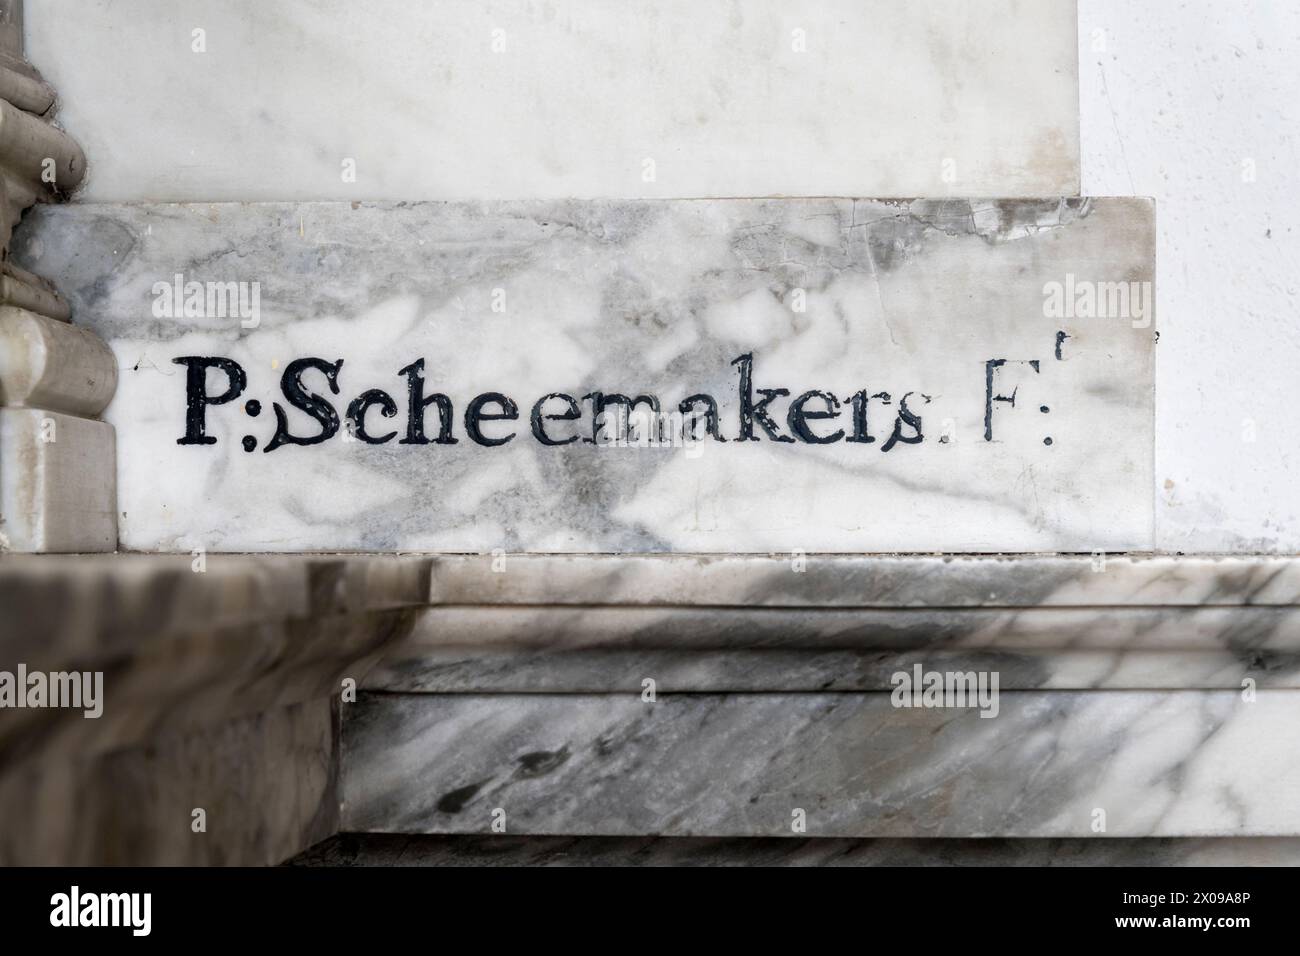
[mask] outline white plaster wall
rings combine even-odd
[[[1157,543],[1174,551],[1300,551],[1300,162],[1300,4],[1290,0],[1080,0],[1080,48],[1082,183],[1084,194],[1150,195],[1157,199],[1159,345],[1157,351]]]

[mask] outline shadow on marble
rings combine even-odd
[[[789,836],[798,811],[803,811],[807,836],[989,837],[1290,836],[1300,832],[1293,797],[1300,789],[1300,691],[1264,690],[1248,701],[1236,691],[1011,691],[998,694],[996,712],[972,707],[895,707],[887,693],[662,695],[650,702],[637,693],[594,695],[445,695],[367,694],[342,713],[342,829],[368,832],[487,833],[499,817],[510,833],[562,835]]]
[[[446,836],[343,833],[308,849],[284,864],[297,867],[576,866],[1214,866],[1300,866],[1300,839],[1284,838],[902,839],[850,839],[637,837],[479,836]]]

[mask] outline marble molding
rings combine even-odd
[[[407,200],[813,195],[924,196],[1033,196],[1077,194],[1080,174],[1075,0],[926,0],[808,0],[794,10],[776,0],[730,5],[667,0],[613,6],[600,0],[557,0],[541,5],[458,0],[311,0],[269,5],[259,0],[133,0],[129,30],[113,0],[44,0],[27,14],[28,48],[67,100],[64,115],[96,161],[85,195],[94,201]]]
[[[997,673],[1001,690],[1242,689],[1248,680],[1258,688],[1300,688],[1300,654],[1233,651],[1048,650],[990,647],[966,650],[918,649],[907,651],[853,648],[636,649],[539,650],[534,648],[484,648],[470,645],[426,646],[404,642],[390,649],[364,679],[364,688],[384,692],[458,694],[600,693],[613,692],[641,694],[650,678],[658,693],[844,692],[893,690],[899,673],[913,674],[917,665],[934,672]]]
[[[1294,626],[1300,583],[1296,558],[1067,556],[941,557],[670,555],[642,556],[439,557],[432,568],[434,607],[420,611],[410,637],[392,646],[362,685],[374,691],[343,711],[343,831],[414,834],[489,834],[498,807],[506,813],[506,843],[523,835],[784,838],[797,859],[821,858],[799,838],[1052,838],[1078,841],[1063,850],[1099,865],[1125,857],[1084,843],[1143,837],[1127,851],[1148,863],[1193,852],[1148,839],[1224,837],[1214,850],[1234,859],[1243,836],[1292,837],[1298,670]],[[896,708],[891,698],[897,672],[928,671],[997,674],[1000,688],[995,719],[969,708]],[[792,832],[790,813],[800,807],[808,813],[806,834]],[[853,851],[862,862],[885,862],[883,849]],[[1020,850],[1008,848],[984,860],[1015,861]],[[1105,832],[1094,831],[1098,809],[1106,811]],[[655,680],[655,700],[645,700],[646,677]]]
[[[1300,767],[1293,758],[1300,741],[1300,691],[1265,690],[1249,703],[1236,691],[1003,692],[997,719],[983,720],[977,710],[895,708],[886,693],[663,695],[648,703],[635,693],[591,695],[368,695],[342,715],[342,830],[400,833],[489,833],[499,808],[510,834],[585,835],[892,837],[1131,837],[1295,836]],[[806,833],[792,829],[795,810],[806,811]],[[1104,810],[1104,833],[1094,828]]]
[[[337,832],[337,720],[332,714],[349,677],[359,681],[385,646],[409,632],[409,607],[427,602],[430,560],[392,556],[276,556],[7,555],[0,557],[0,672],[98,671],[103,675],[99,716],[89,720],[76,707],[0,708],[0,820],[0,862],[7,865],[214,864],[262,865],[276,863]],[[193,809],[207,812],[207,832],[191,831]]]
[[[1300,607],[954,608],[940,606],[928,608],[871,608],[503,607],[434,607],[421,612],[420,638],[431,645],[469,645],[487,649],[511,647],[560,650],[664,648],[682,650],[746,648],[789,648],[977,651],[1003,649],[1074,649],[1174,651],[1185,650],[1230,650],[1244,655],[1300,652]]]
[[[32,760],[67,759],[88,760],[98,755],[290,706],[339,697],[345,677],[359,683],[387,646],[409,634],[413,621],[410,609],[427,603],[430,560],[379,555],[362,557],[100,556],[6,555],[0,563],[0,672],[97,672],[102,674],[101,714],[88,720],[78,708],[8,708],[0,711],[0,775],[11,773]]]
[[[0,809],[31,826],[0,828],[0,858],[8,862],[276,862],[339,830],[489,834],[493,808],[505,808],[509,826],[493,843],[503,854],[524,834],[779,836],[766,858],[821,859],[801,837],[1061,837],[1077,843],[989,848],[985,861],[1254,860],[1285,852],[1285,839],[1252,844],[1244,835],[1292,836],[1297,676],[1286,646],[1299,593],[1296,558],[1108,558],[1101,570],[1091,557],[880,557],[811,555],[800,573],[782,556],[510,556],[498,572],[491,556],[206,555],[200,572],[191,555],[0,555],[0,671],[24,661],[34,667],[103,669],[105,713],[95,722],[54,710],[0,711]],[[932,669],[997,670],[1002,680],[997,719],[983,720],[975,709],[894,709],[886,672],[918,663]],[[380,690],[342,705],[342,751],[321,721],[344,676]],[[879,846],[845,852],[864,863],[920,858],[923,850]],[[1152,842],[1120,853],[1113,838],[1232,836],[1223,843]],[[206,841],[175,825],[197,805],[210,811]],[[548,578],[554,585],[556,622],[534,606]],[[789,811],[807,810],[807,833],[790,831]],[[781,622],[766,628],[732,618],[741,611]],[[1104,839],[1091,834],[1094,809],[1108,812]],[[493,605],[428,605],[478,594]],[[642,700],[644,676],[659,682],[656,701]],[[1240,688],[1245,676],[1260,688],[1250,701]]]
[[[432,564],[430,603],[437,605],[539,605],[562,606],[840,608],[1064,608],[1300,606],[1300,558],[1279,556],[1175,556],[1030,554],[991,556],[955,555],[863,555],[788,553],[759,555],[724,554],[586,555],[438,555]]]
[[[338,866],[550,866],[1037,866],[1300,866],[1300,838],[954,839],[713,838],[512,836],[508,834],[445,836],[353,833],[336,836],[291,859],[287,865],[303,867]]]
[[[4,769],[0,783],[0,861],[2,866],[85,866],[274,865],[337,833],[336,718],[328,701],[316,700],[200,727],[171,731],[140,745],[89,756],[55,754]],[[206,832],[193,831],[195,809],[205,811]]]
[[[173,638],[142,640],[130,655],[58,659],[43,653],[21,658],[25,672],[102,672],[102,714],[89,720],[76,708],[32,708],[8,710],[0,721],[0,765],[7,773],[28,759],[65,755],[83,758],[135,746],[178,732],[198,729],[292,705],[340,698],[349,679],[358,684],[388,646],[410,633],[410,616],[402,611],[394,611],[220,630],[201,628]],[[18,668],[10,662],[4,669],[14,674]]]
[[[1259,687],[1294,687],[1300,658],[1300,562],[1290,558],[1071,556],[961,557],[668,555],[640,556],[541,555],[477,556],[440,556],[432,564],[431,607],[418,612],[411,636],[393,648],[365,682],[372,690],[443,693],[555,693],[638,692],[648,676],[665,692],[838,691],[890,689],[892,675],[920,663],[933,670],[997,670],[1004,689],[1240,689],[1247,678]]]
[[[57,555],[44,556],[0,555],[0,604],[14,612],[0,617],[0,642],[9,663],[37,653],[48,661],[129,655],[144,642],[189,634],[403,609],[428,604],[431,557],[387,555],[193,555],[177,556],[120,554],[111,556]]]
[[[17,249],[21,264],[58,275],[74,309],[113,349],[121,369],[118,393],[105,416],[121,430],[121,543],[135,550],[743,551],[1150,550],[1152,539],[1152,207],[1141,199],[887,202],[880,200],[782,200],[414,204],[80,205],[39,211]],[[597,393],[659,396],[666,412],[698,392],[717,398],[720,439],[662,445],[589,443]],[[292,363],[316,357],[336,366],[335,414],[349,422],[317,447],[282,443],[321,432],[280,394]],[[1071,318],[1049,312],[1049,285],[1133,283],[1133,317]],[[518,421],[484,423],[487,440],[520,433],[506,445],[484,448],[461,421],[473,397],[500,391],[517,404]],[[777,387],[791,391],[771,404],[773,430],[744,441],[743,399]],[[447,436],[437,407],[425,409],[425,435],[412,437],[408,395],[423,360],[423,396],[448,395]],[[805,389],[839,397],[835,422],[813,395],[801,442],[790,409]],[[570,445],[547,447],[528,418],[539,399],[555,392],[584,398],[569,415],[562,395],[542,407],[543,432]],[[327,390],[323,371],[296,366],[306,389]],[[201,436],[185,418],[190,393],[202,410]],[[240,370],[197,367],[187,363],[222,358]],[[206,294],[239,287],[236,301]],[[488,415],[511,413],[490,399]],[[278,427],[273,405],[289,409]]]

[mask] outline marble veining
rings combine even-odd
[[[540,650],[533,648],[490,649],[464,645],[431,646],[406,643],[393,648],[364,678],[365,689],[411,693],[641,693],[648,677],[662,693],[841,692],[892,690],[898,672],[911,673],[918,663],[928,670],[966,673],[997,672],[1001,689],[1083,690],[1134,689],[1243,689],[1248,678],[1255,687],[1300,688],[1300,654],[1221,651],[1047,650],[1004,648],[969,650],[930,649],[907,652],[877,649],[775,648],[753,649],[619,649]]]
[[[910,608],[904,609],[848,608],[533,607],[433,607],[420,612],[418,639],[429,646],[466,645],[487,648],[670,648],[686,651],[715,648],[866,648],[870,649],[996,651],[1002,649],[1075,649],[1176,651],[1183,650],[1226,650],[1244,654],[1300,651],[1300,609],[1289,607],[1216,608]]]
[[[666,695],[648,703],[635,693],[595,695],[368,695],[343,713],[342,830],[414,833],[489,833],[499,808],[508,833],[557,835],[1027,837],[1292,836],[1298,833],[1293,798],[1300,784],[1300,691],[1265,690],[1249,703],[1236,691],[1003,692],[998,718],[985,721],[976,710],[894,708],[887,693]],[[797,809],[806,811],[806,833],[791,828]]]
[[[515,202],[394,204],[86,205],[38,211],[16,252],[28,266],[59,276],[76,314],[111,345],[121,381],[106,417],[119,428],[121,537],[125,548],[151,550],[726,551],[1150,551],[1152,540],[1153,207],[1143,200],[821,200]],[[595,430],[599,397],[654,395],[667,413],[701,393],[717,402],[717,424],[695,403],[697,442],[646,445],[653,428]],[[1134,315],[1076,314],[1073,290],[1089,283],[1132,284]],[[317,418],[286,390],[294,381],[333,404]],[[189,297],[189,284],[240,287],[238,302]],[[437,393],[447,403],[416,416],[410,410]],[[1071,304],[1061,315],[1050,304],[1062,288]]]
[[[286,863],[292,866],[549,866],[1217,866],[1294,866],[1300,863],[1300,839],[1290,838],[925,839],[743,838],[514,836],[509,834],[447,836],[345,833],[315,846]]]
[[[532,555],[528,554],[440,555],[432,563],[431,603],[441,605],[646,606],[812,608],[1091,608],[1292,606],[1300,604],[1300,558],[1277,556],[1048,555],[851,555],[792,552],[783,554]]]

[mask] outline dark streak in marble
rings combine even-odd
[[[1290,728],[1300,723],[1300,691],[1265,690],[1249,704],[1233,691],[1004,692],[995,719],[983,719],[975,709],[895,709],[887,693],[664,695],[647,704],[636,693],[596,695],[428,695],[368,694],[343,712],[343,830],[415,833],[486,833],[497,807],[505,811],[509,833],[592,835],[790,836],[792,811],[806,810],[808,836],[1064,837],[1092,835],[1096,809],[1104,809],[1109,836],[1291,835],[1297,832],[1290,796],[1300,783]],[[563,750],[570,756],[544,776],[522,776],[514,772],[523,755]],[[450,815],[438,808],[439,799],[474,783],[478,789]]]

